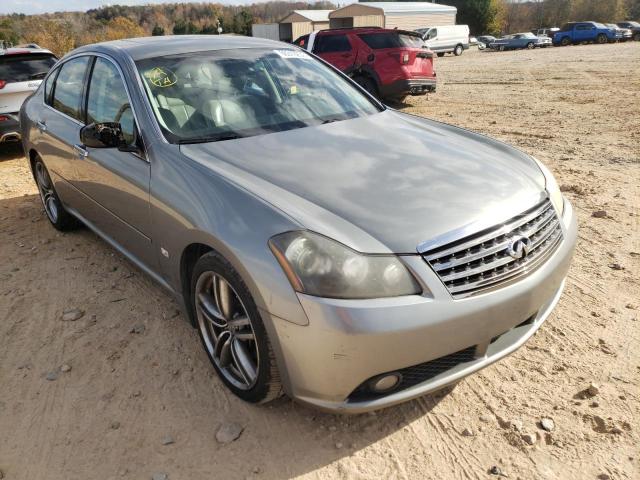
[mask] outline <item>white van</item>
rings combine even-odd
[[[468,25],[449,25],[445,26],[435,26],[416,29],[416,32],[420,33],[427,46],[439,56],[443,56],[446,52],[451,52],[458,56],[462,54],[464,50],[469,49],[469,29]]]

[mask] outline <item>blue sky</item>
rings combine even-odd
[[[0,14],[15,13],[23,13],[27,14],[53,12],[60,11],[83,11],[101,6],[117,4],[128,5],[143,5],[153,3],[185,3],[189,0],[0,0]],[[245,4],[256,3],[260,0],[217,0],[216,3],[231,4]]]

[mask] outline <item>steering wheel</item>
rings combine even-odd
[[[123,115],[126,111],[131,109],[131,105],[129,103],[125,103],[127,104],[122,105],[118,111],[115,117],[114,122],[119,123]]]

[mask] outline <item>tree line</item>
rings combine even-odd
[[[251,24],[277,22],[294,9],[336,9],[336,5],[329,1],[323,0],[313,3],[301,2],[271,1],[244,6],[223,5],[215,3],[180,3],[136,6],[114,5],[89,10],[85,12],[62,12],[38,15],[26,15],[22,14],[0,15],[0,39],[14,44],[27,43],[36,43],[61,55],[78,46],[102,41],[151,35],[186,34],[216,34],[221,27],[224,33],[251,35]],[[485,33],[494,34],[520,32],[548,26],[560,26],[568,21],[577,20],[590,20],[608,22],[640,18],[640,0],[443,0],[438,2],[456,6],[458,10],[457,20],[458,24],[468,24],[472,33],[477,35]]]

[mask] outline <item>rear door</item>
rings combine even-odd
[[[155,253],[151,247],[149,203],[150,164],[147,160],[138,130],[132,105],[122,73],[114,61],[107,57],[97,56],[88,81],[86,99],[86,124],[116,122],[120,124],[127,143],[139,147],[137,152],[124,152],[114,148],[91,148],[81,145],[80,154],[77,158],[78,179],[75,185],[89,200],[84,213],[94,225],[152,270],[157,270]]]
[[[0,55],[0,113],[17,113],[25,99],[35,91],[49,70],[55,63],[57,59],[52,54],[40,53],[31,53],[25,50],[25,53],[13,53]]]
[[[317,35],[313,48],[314,53],[343,72],[349,73],[353,68],[356,58],[356,54],[347,34],[337,34]]]
[[[57,68],[47,80],[45,85],[44,106],[38,110],[38,118],[33,118],[39,131],[36,135],[39,151],[51,173],[69,182],[74,182],[77,178],[76,160],[79,153],[73,148],[79,141],[79,132],[83,125],[83,118],[81,105],[87,68],[91,57],[85,55],[70,59]],[[59,188],[56,184],[63,201],[69,197],[65,193],[70,187],[63,183]]]

